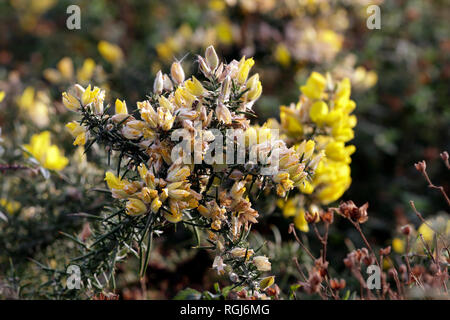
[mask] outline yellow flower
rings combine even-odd
[[[28,151],[43,167],[48,169],[53,170],[59,171],[66,167],[69,161],[62,153],[59,148],[55,145],[51,145],[50,135],[50,131],[44,131],[43,133],[32,135],[30,144],[24,145],[24,149]]]
[[[4,91],[0,91],[0,102],[2,102],[5,96],[5,92]]]
[[[394,238],[392,241],[392,247],[394,251],[401,254],[402,253],[404,253],[405,249],[405,241],[402,239],[398,238]]]
[[[202,96],[206,91],[204,87],[202,85],[200,81],[193,76],[191,77],[193,78],[185,82],[186,89],[192,94],[195,96]]]
[[[128,114],[127,106],[125,100],[123,101],[118,100],[120,99],[116,99],[115,106],[115,114]]]
[[[289,51],[285,45],[283,44],[278,44],[276,47],[274,54],[275,58],[275,60],[279,63],[284,67],[286,67],[290,65],[291,61],[291,56]]]
[[[179,210],[171,210],[171,213],[165,212],[164,211],[164,216],[169,222],[173,223],[177,223],[181,221],[182,219],[182,212]]]
[[[321,125],[324,121],[325,120],[328,113],[328,107],[326,103],[322,101],[316,101],[312,106],[310,110],[310,116],[311,120],[319,125]]]
[[[296,228],[303,232],[307,232],[309,231],[309,227],[307,222],[305,218],[305,212],[304,208],[300,208],[297,212],[295,217],[294,220],[294,224]]]
[[[57,65],[57,67],[59,71],[64,78],[69,80],[73,78],[74,70],[72,59],[69,58],[69,57],[65,57],[59,61]]]
[[[75,111],[76,111],[81,107],[78,99],[72,95],[67,93],[68,92],[64,92],[62,93],[63,99],[63,104],[66,105],[64,106],[70,110]]]
[[[122,189],[127,185],[127,181],[120,179],[120,177],[116,176],[111,172],[106,172],[104,181],[105,180],[106,181],[109,189]]]
[[[152,202],[151,205],[151,209],[153,213],[157,213],[160,208],[162,205],[162,204],[161,200],[157,197],[155,197]]]
[[[240,61],[238,65],[238,72],[237,77],[238,83],[242,85],[243,84],[245,83],[248,77],[250,70],[254,64],[254,62],[253,58],[245,59],[245,55]]]
[[[321,99],[322,96],[325,88],[326,82],[326,80],[324,76],[319,73],[315,72],[312,72],[312,73],[308,79],[306,85],[300,87],[301,92],[311,99]]]
[[[50,102],[49,98],[45,92],[39,90],[36,94],[34,87],[27,87],[24,91],[22,95],[18,98],[17,103],[22,111],[38,126],[43,127],[47,126],[49,122],[48,113],[48,106]]]
[[[89,58],[85,59],[81,68],[77,72],[77,77],[78,81],[82,82],[86,82],[90,80],[91,79],[96,66],[96,65],[93,59]]]
[[[434,232],[427,224],[423,223],[417,230],[418,234],[422,234],[424,241],[428,243],[432,243],[430,242],[432,241],[434,236]]]
[[[260,282],[260,286],[261,290],[264,290],[268,288],[274,284],[275,277],[274,276],[270,276],[270,277],[263,278]]]
[[[118,46],[114,44],[101,40],[98,45],[98,49],[101,55],[109,62],[113,64],[118,64],[122,62],[124,57],[124,55],[122,49]]]
[[[86,143],[86,131],[84,127],[80,125],[75,121],[73,121],[66,124],[66,127],[70,132],[73,137],[75,137],[75,140],[73,144],[74,145],[84,146]]]
[[[147,212],[147,207],[145,204],[145,203],[138,199],[134,198],[130,198],[127,202],[126,205],[126,213],[129,215],[133,216],[137,216],[143,214]]]
[[[8,212],[6,213],[12,214],[20,209],[21,205],[20,203],[16,201],[10,200],[3,198],[1,198],[0,201],[0,207],[2,207]]]

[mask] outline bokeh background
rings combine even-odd
[[[342,198],[361,205],[368,200],[370,218],[365,227],[370,241],[380,246],[390,245],[404,223],[420,224],[408,203],[412,199],[426,218],[443,213],[445,202],[438,192],[429,189],[412,164],[424,158],[428,163],[428,171],[434,182],[448,189],[449,173],[439,159],[439,153],[450,148],[450,6],[446,0],[377,0],[219,0],[111,1],[1,0],[0,8],[0,90],[6,94],[0,105],[1,148],[0,164],[22,163],[26,160],[20,147],[29,142],[32,135],[46,130],[52,132],[52,140],[70,160],[70,167],[51,181],[45,178],[48,172],[23,172],[17,169],[13,175],[0,170],[0,205],[9,222],[0,228],[0,283],[9,283],[10,295],[24,297],[52,297],[56,292],[31,285],[36,279],[44,284],[48,280],[29,258],[54,266],[64,262],[69,245],[58,232],[81,232],[87,228],[83,221],[70,215],[75,212],[97,213],[108,200],[92,190],[101,185],[106,164],[96,155],[84,155],[72,145],[72,139],[63,126],[72,117],[61,104],[61,93],[74,83],[91,84],[105,88],[111,100],[126,98],[128,105],[133,105],[151,92],[157,70],[168,71],[174,59],[184,59],[186,74],[196,73],[195,56],[212,44],[223,60],[230,61],[243,55],[254,57],[263,87],[263,95],[254,108],[261,124],[269,117],[279,117],[279,105],[287,105],[298,100],[300,87],[312,71],[328,72],[337,78],[350,77],[352,84],[352,99],[356,101],[358,122],[352,143],[358,148],[351,163],[353,184]],[[118,286],[122,299],[172,298],[183,288],[211,289],[217,278],[210,269],[211,257],[205,250],[191,250],[192,234],[178,230],[175,235],[157,240],[145,281],[139,281],[135,272],[137,259],[119,267]],[[291,259],[298,249],[287,232],[289,222],[275,211],[257,229],[254,241],[260,241],[258,233],[270,237],[266,251],[273,259],[274,268],[281,275],[279,285],[286,289],[296,276]],[[357,234],[344,224],[338,223],[330,239],[330,258],[340,270],[349,239],[357,246],[360,241]],[[375,3],[381,7],[381,30],[369,30],[366,25],[367,6]],[[81,8],[81,30],[70,30],[66,27],[67,7],[74,4]]]

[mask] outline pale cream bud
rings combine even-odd
[[[270,271],[271,269],[271,264],[268,258],[264,256],[257,256],[253,258],[253,261],[258,270],[259,271],[263,272]]]
[[[213,46],[211,44],[206,50],[205,55],[206,61],[208,65],[211,70],[215,70],[217,67],[219,63],[219,59],[215,50]]]
[[[219,103],[215,111],[216,111],[216,115],[219,120],[220,121],[226,124],[231,124],[232,122],[232,118],[231,114],[229,110],[223,103]]]
[[[185,74],[180,62],[177,61],[173,63],[171,67],[171,76],[173,81],[178,85],[182,83],[185,79]]]
[[[156,77],[154,81],[153,89],[154,93],[159,94],[161,94],[164,87],[163,76],[161,70],[157,72]]]
[[[208,77],[210,75],[211,71],[208,65],[203,57],[199,56],[198,55],[198,59],[199,67],[201,71],[204,75]]]

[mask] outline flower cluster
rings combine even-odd
[[[284,196],[295,187],[299,187],[309,179],[320,161],[321,155],[313,157],[314,147],[307,143],[291,148],[267,127],[251,126],[247,116],[254,116],[252,106],[261,95],[262,89],[258,74],[248,76],[255,60],[243,58],[239,61],[234,60],[227,64],[220,61],[214,49],[211,45],[206,49],[205,57],[198,56],[197,60],[201,73],[200,80],[194,76],[187,80],[180,60],[171,65],[170,76],[159,71],[154,82],[153,92],[146,100],[137,102],[133,113],[125,101],[115,100],[115,114],[109,115],[109,105],[104,106],[105,91],[97,87],[75,85],[74,93],[63,92],[63,103],[67,108],[80,114],[82,120],[69,122],[66,126],[75,138],[74,145],[86,145],[87,150],[95,142],[104,146],[109,155],[114,152],[119,155],[118,173],[107,172],[105,179],[113,198],[119,199],[128,217],[148,217],[149,227],[164,226],[171,223],[180,223],[205,230],[210,249],[214,250],[216,255],[213,266],[219,274],[228,273],[231,281],[238,286],[243,285],[253,292],[266,289],[274,282],[273,277],[260,278],[263,273],[271,270],[271,264],[266,256],[256,256],[256,251],[248,247],[247,239],[252,224],[257,223],[259,214],[252,206],[252,199],[265,189],[274,188],[279,196]],[[217,146],[219,134],[227,134],[226,144]],[[240,149],[246,156],[239,161]],[[238,160],[229,162],[230,154]],[[180,138],[184,139],[180,143],[173,137]],[[225,154],[228,162],[222,161]],[[235,133],[230,138],[229,132]]]
[[[286,203],[280,203],[286,217],[294,216],[296,225],[302,231],[308,231],[308,227],[304,218],[305,206],[309,206],[308,210],[313,213],[318,211],[317,205],[326,205],[340,198],[349,187],[351,183],[350,167],[351,156],[356,150],[355,146],[345,144],[354,137],[353,129],[357,121],[356,116],[351,114],[357,105],[350,99],[351,87],[350,81],[346,78],[335,84],[330,75],[325,76],[314,71],[308,79],[305,85],[300,88],[302,94],[298,103],[280,107],[280,124],[275,120],[269,120],[268,125],[272,127],[279,127],[285,136],[288,145],[292,145],[297,152],[316,159],[310,165],[316,173],[310,182],[307,178],[297,185],[302,193],[309,195],[308,199],[292,198]]]

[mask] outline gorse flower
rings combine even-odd
[[[116,65],[123,63],[124,55],[122,50],[119,46],[103,40],[98,43],[98,50],[103,57],[109,62]]]
[[[300,87],[302,94],[298,103],[280,107],[280,125],[276,120],[270,119],[266,125],[272,127],[280,128],[283,135],[289,145],[293,146],[297,153],[301,155],[303,160],[307,159],[305,167],[314,171],[313,179],[302,179],[295,185],[301,193],[308,195],[307,197],[296,197],[286,203],[279,203],[285,216],[293,216],[298,229],[307,232],[309,229],[304,217],[305,211],[312,209],[311,204],[328,204],[340,198],[349,187],[351,183],[350,167],[351,156],[357,149],[352,145],[345,144],[354,137],[353,129],[356,124],[356,117],[350,113],[355,109],[355,102],[350,99],[351,85],[349,79],[344,79],[335,84],[329,75],[325,76],[314,71],[304,85]]]
[[[31,138],[30,144],[24,145],[24,149],[31,154],[31,156],[37,160],[43,167],[52,170],[59,171],[65,168],[69,161],[63,154],[61,150],[55,145],[51,144],[50,131],[45,131],[38,134],[34,134]]]
[[[91,79],[99,68],[96,64],[93,59],[89,58],[84,60],[82,66],[75,71],[72,59],[68,57],[64,57],[57,63],[56,68],[48,68],[43,71],[43,75],[45,79],[55,84],[72,81],[76,79],[79,82],[83,84]]]
[[[37,91],[32,87],[27,87],[24,91],[21,96],[17,98],[17,103],[22,113],[26,115],[28,119],[29,119],[40,128],[47,126],[49,123],[49,109],[50,99],[47,94],[43,91]]]

